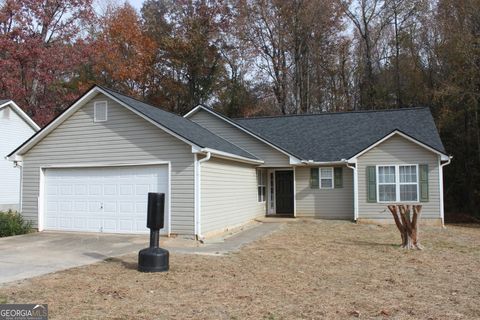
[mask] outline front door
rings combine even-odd
[[[276,214],[289,214],[293,215],[294,211],[294,204],[293,171],[275,171],[275,182]]]

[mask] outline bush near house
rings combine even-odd
[[[9,210],[8,212],[4,212],[0,211],[0,237],[4,237],[24,234],[28,233],[32,231],[32,225],[30,221],[25,221],[23,217],[19,213]]]

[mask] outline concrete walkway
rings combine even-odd
[[[10,282],[102,261],[108,258],[134,253],[148,246],[149,240],[149,235],[127,235],[84,233],[50,232],[41,232],[24,235],[4,238],[0,238],[0,285]],[[160,246],[168,249],[171,253],[192,254],[222,255],[239,250],[243,246],[273,232],[281,227],[283,223],[261,223],[257,222],[233,233],[229,233],[203,242],[178,238],[161,238]]]
[[[173,242],[166,241],[159,246],[167,248],[171,252],[175,253],[192,254],[217,255],[224,255],[238,251],[244,246],[256,240],[266,236],[279,229],[283,226],[282,220],[275,223],[261,223],[257,222],[254,224],[246,226],[240,230],[235,230],[234,232],[226,234],[213,238],[205,240],[203,243],[195,242],[197,244],[195,247],[179,246],[179,242]]]

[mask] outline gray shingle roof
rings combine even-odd
[[[187,140],[202,148],[209,148],[248,158],[258,160],[255,156],[214,134],[205,128],[190,120],[140,101],[107,88],[99,86],[100,88],[137,111],[164,127],[168,129]]]
[[[302,160],[326,161],[337,161],[350,158],[394,131],[398,130],[440,152],[446,154],[445,150],[437,130],[432,116],[428,108],[406,108],[392,110],[328,113],[309,115],[300,115],[234,119],[240,125]]]
[[[2,105],[12,100],[8,99],[0,99],[0,105]]]

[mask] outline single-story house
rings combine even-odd
[[[57,230],[132,233],[146,232],[146,192],[164,192],[166,196],[166,234],[180,234],[204,237],[267,215],[388,222],[392,219],[385,210],[388,203],[423,203],[422,217],[426,222],[443,224],[442,167],[451,161],[441,142],[430,111],[424,107],[398,110],[332,113],[237,119],[230,119],[207,107],[198,106],[182,117],[104,87],[94,86],[60,115],[9,155],[9,159],[22,167],[22,214],[42,230]]]
[[[40,129],[36,123],[13,101],[8,100],[0,100],[0,190],[0,211],[15,210],[19,210],[20,194],[20,182],[21,168],[15,167],[12,163],[5,159],[5,156]]]

